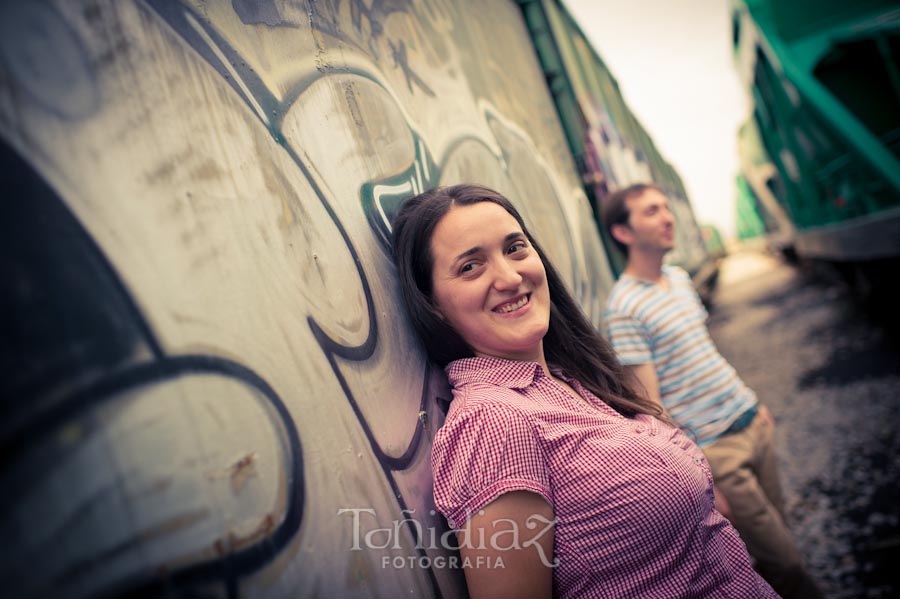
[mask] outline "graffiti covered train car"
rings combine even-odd
[[[891,276],[900,260],[900,12],[893,0],[776,2],[768,0],[741,0],[733,2],[733,21],[736,65],[753,98],[753,124],[744,133],[751,138],[758,127],[763,159],[744,161],[744,174],[759,199],[774,198],[790,222],[778,228],[789,235],[791,248],[802,259],[831,263],[847,274],[858,288],[871,290]]]
[[[634,183],[652,181],[665,191],[678,223],[675,250],[666,258],[691,273],[695,287],[705,300],[710,300],[717,279],[717,261],[710,256],[681,178],[672,166],[661,154],[650,136],[628,106],[611,71],[594,49],[576,21],[561,3],[538,0],[517,0],[521,5],[541,63],[559,113],[561,122],[581,176],[586,195],[599,223],[602,203],[608,193]],[[624,267],[624,260],[606,234],[602,231],[608,254],[617,273]]]
[[[434,185],[474,180],[511,196],[595,325],[614,275],[521,7],[512,1],[288,1],[61,0],[0,3],[0,172],[4,182],[2,323],[2,493],[0,582],[14,596],[141,594],[179,596],[460,596],[466,592],[446,523],[435,511],[431,494],[430,443],[450,396],[442,373],[429,364],[406,322],[389,257],[392,214],[404,199]]]

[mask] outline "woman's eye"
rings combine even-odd
[[[527,247],[525,243],[523,242],[516,242],[511,245],[508,249],[508,253],[514,253],[523,249]]]
[[[463,274],[471,271],[474,269],[475,265],[474,263],[465,263],[460,269],[460,273]]]

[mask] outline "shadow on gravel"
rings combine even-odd
[[[880,377],[898,374],[898,366],[884,350],[870,349],[863,351],[855,351],[850,348],[835,347],[828,358],[825,366],[807,371],[797,380],[798,389],[807,389],[814,386],[825,385],[829,386],[846,384],[875,377]]]
[[[814,288],[823,289],[814,282],[803,279],[788,281],[780,287],[750,302],[751,306],[775,306],[780,307],[790,305],[797,295],[807,289]],[[817,298],[811,297],[809,302],[805,302],[804,305],[807,303],[821,301]]]
[[[827,596],[837,599],[862,597],[882,599],[894,599],[900,589],[900,522],[896,516],[900,493],[891,475],[896,469],[882,462],[885,458],[883,451],[892,449],[890,443],[873,442],[874,448],[862,447],[840,472],[829,472],[824,477],[810,480],[799,490],[800,500],[791,507],[789,519],[795,522],[802,521],[810,511],[822,510],[824,504],[833,516],[822,522],[819,534],[828,539],[842,539],[846,549],[843,553],[830,555],[830,569],[819,573],[834,593]],[[865,500],[861,502],[854,499],[860,495],[859,485],[869,485],[874,487],[872,494],[863,493]],[[857,594],[849,589],[863,590],[863,594]]]
[[[805,342],[829,349],[829,355],[823,366],[806,371],[797,381],[798,389],[805,389],[818,385],[841,385],[868,379],[900,374],[900,368],[896,348],[887,329],[877,323],[872,322],[856,303],[846,296],[838,296],[829,300],[842,304],[841,309],[851,316],[809,331]]]
[[[900,435],[900,338],[855,297],[840,280],[814,279],[800,269],[792,268],[794,277],[782,270],[761,273],[723,290],[714,300],[709,322],[711,333],[740,374],[753,377],[752,387],[763,397],[773,398],[771,404],[780,420],[782,473],[789,492],[788,519],[806,556],[807,564],[828,599],[887,599],[900,597]]]

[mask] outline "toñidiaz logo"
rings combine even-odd
[[[557,519],[549,520],[536,513],[525,520],[525,531],[520,530],[520,523],[510,519],[494,519],[488,528],[481,528],[473,532],[470,528],[471,518],[460,528],[456,528],[442,529],[432,526],[425,526],[415,516],[415,510],[401,510],[402,518],[392,519],[390,527],[372,527],[376,522],[383,521],[376,517],[376,511],[371,508],[342,508],[337,511],[338,516],[349,515],[348,523],[351,527],[350,551],[379,550],[400,550],[410,545],[402,540],[406,538],[405,529],[411,532],[416,550],[440,554],[433,557],[421,554],[406,556],[382,556],[382,568],[504,568],[503,553],[507,551],[534,548],[539,554],[542,563],[549,567],[558,566],[558,559],[546,555],[543,547],[539,542],[544,535],[551,534]],[[430,510],[431,521],[436,514],[435,510]],[[484,515],[483,509],[476,514]]]

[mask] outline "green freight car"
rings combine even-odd
[[[738,206],[738,231],[747,230],[741,223],[745,209],[754,212],[756,216],[748,218],[761,220],[767,248],[792,259],[794,255],[793,249],[795,229],[786,211],[782,200],[784,196],[783,185],[779,172],[769,157],[763,144],[755,120],[751,117],[740,128],[738,134],[738,154],[741,173],[737,176],[738,198],[744,207]]]
[[[791,222],[794,249],[800,258],[825,261],[842,266],[857,278],[870,279],[900,258],[900,14],[896,2],[888,0],[779,2],[774,0],[744,0],[733,3],[733,24],[736,65],[754,101],[753,117],[767,155],[777,171],[777,186],[771,190]],[[745,168],[747,179],[753,186],[755,174]]]
[[[740,241],[762,238],[766,235],[767,225],[760,210],[760,202],[756,195],[743,176],[739,175],[736,179],[738,192],[736,205],[737,219],[737,236]]]

